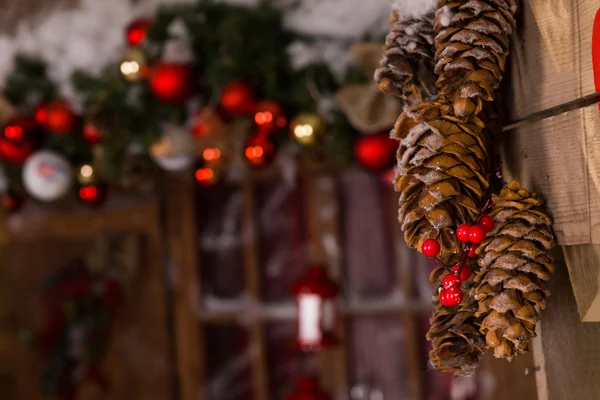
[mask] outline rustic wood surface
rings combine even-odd
[[[200,301],[202,293],[201,277],[199,273],[200,263],[198,259],[197,240],[194,195],[194,181],[177,176],[173,176],[163,180],[164,192],[169,194],[165,199],[165,227],[168,240],[168,262],[174,270],[171,277],[173,286],[173,307],[179,395],[181,400],[196,400],[204,398],[205,379],[204,344],[204,332],[199,325],[199,315],[202,305]]]
[[[538,400],[597,400],[600,392],[600,347],[598,338],[600,338],[600,323],[585,323],[580,321],[575,300],[565,264],[559,251],[557,251],[557,268],[551,281],[549,288],[551,292],[547,309],[542,314],[541,329],[539,333],[541,349],[543,360],[536,359],[536,364],[542,368],[543,373],[537,375],[540,396]]]
[[[85,256],[95,238],[105,232],[119,232],[138,233],[143,235],[144,251],[137,277],[132,283],[112,337],[109,351],[102,367],[107,374],[112,390],[106,395],[99,393],[97,388],[87,387],[83,389],[82,400],[90,400],[100,398],[114,400],[140,398],[161,400],[173,398],[173,368],[168,343],[166,298],[158,223],[158,207],[153,203],[131,205],[127,202],[120,206],[112,206],[102,210],[88,210],[72,213],[47,211],[19,214],[9,219],[10,241],[3,255],[0,273],[7,290],[2,291],[2,302],[6,307],[0,337],[8,341],[11,354],[8,359],[14,362],[12,369],[17,383],[14,389],[18,395],[9,398],[34,400],[41,398],[38,380],[41,364],[36,353],[18,341],[16,335],[19,329],[38,329],[42,318],[41,297],[42,293],[41,286],[43,278],[63,267],[65,263]]]

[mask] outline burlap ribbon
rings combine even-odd
[[[336,93],[336,98],[341,109],[345,113],[353,127],[362,133],[379,133],[392,127],[401,111],[401,103],[396,99],[382,93],[374,82],[371,80],[367,83],[348,85]],[[363,70],[370,79],[373,75],[380,62],[383,52],[383,46],[378,43],[357,43],[352,49],[352,54],[355,61]]]

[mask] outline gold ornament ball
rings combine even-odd
[[[125,50],[125,51],[121,59],[120,70],[125,79],[132,82],[144,79],[147,66],[147,58],[144,52],[138,48],[133,47]]]
[[[302,113],[295,117],[290,125],[291,135],[293,140],[303,145],[308,146],[314,145],[322,139],[326,131],[326,124],[322,117],[314,113]]]
[[[94,167],[90,164],[85,164],[78,166],[76,170],[77,174],[77,182],[82,185],[88,185],[97,183],[98,179],[98,175]]]

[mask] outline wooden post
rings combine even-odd
[[[420,400],[424,399],[423,386],[423,374],[424,366],[422,361],[421,346],[421,334],[417,320],[422,314],[403,311],[401,315],[405,335],[404,346],[404,350],[406,365],[406,381],[408,385],[410,397],[411,399]],[[414,266],[413,257],[418,256],[413,250],[407,247],[404,241],[403,233],[398,222],[394,220],[394,242],[396,266],[396,272],[399,286],[407,299],[416,301],[415,281],[409,269]],[[398,207],[398,195],[392,194],[392,216],[396,216]]]
[[[175,269],[176,273],[173,280],[173,299],[177,364],[179,383],[180,400],[197,400],[206,398],[204,391],[205,375],[204,332],[200,327],[199,320],[202,309],[202,286],[199,272],[200,268],[197,245],[197,223],[194,200],[194,188],[192,180],[176,176],[163,180],[165,187],[164,193],[168,193],[165,203],[166,229],[168,236],[169,262]]]
[[[249,179],[243,184],[244,200],[243,239],[245,266],[245,274],[246,288],[249,300],[254,304],[260,305],[261,300],[261,277],[259,259],[259,254],[257,236],[256,205],[254,189],[254,183]],[[250,337],[252,360],[253,399],[257,400],[268,400],[269,396],[268,385],[267,360],[264,328],[262,320],[257,320],[251,321],[250,332],[249,330]]]

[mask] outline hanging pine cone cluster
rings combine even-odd
[[[528,351],[531,338],[535,337],[535,327],[540,318],[536,308],[545,309],[547,293],[546,284],[555,268],[548,253],[555,245],[550,218],[541,208],[544,202],[521,187],[518,182],[513,181],[492,199],[495,205],[490,214],[496,222],[495,227],[481,247],[480,272],[475,279],[478,284],[475,297],[480,302],[477,316],[481,318],[481,332],[486,335],[487,346],[494,350],[494,356],[512,361],[514,357]]]
[[[491,101],[495,99],[494,92],[498,89],[505,70],[506,59],[509,51],[509,39],[516,25],[514,15],[518,8],[518,0],[473,0],[463,1],[441,0],[435,16],[434,28],[437,34],[435,41],[436,55],[435,71],[439,76],[436,84],[441,94],[452,102],[457,115],[462,116],[474,113],[478,113],[482,110],[484,101]]]
[[[540,209],[542,202],[514,181],[490,202],[491,179],[495,179],[492,169],[496,162],[490,145],[501,131],[502,112],[495,100],[504,73],[510,35],[515,28],[516,0],[469,0],[461,1],[439,0],[433,24],[434,42],[430,41],[431,18],[427,16],[420,21],[401,19],[397,13],[393,15],[381,67],[374,76],[383,92],[403,98],[407,106],[395,125],[391,135],[400,141],[395,187],[400,199],[399,219],[408,244],[430,257],[436,257],[440,265],[430,277],[436,289],[431,327],[427,337],[431,342],[430,363],[432,367],[459,375],[470,375],[475,371],[486,346],[493,349],[495,356],[511,360],[528,349],[530,338],[535,336],[535,325],[539,318],[537,308],[544,308],[548,293],[545,286],[553,267],[547,252],[554,244],[549,217]],[[426,64],[437,76],[438,97],[432,99],[419,71]],[[467,262],[472,263],[477,277],[464,273]],[[430,64],[430,54],[434,54],[434,65]],[[446,274],[447,264],[455,267]],[[479,267],[475,261],[480,254]]]
[[[398,154],[398,174],[395,184],[396,189],[400,194],[399,218],[409,246],[420,249],[424,241],[430,238],[436,238],[441,244],[440,258],[446,262],[457,258],[462,251],[462,246],[456,237],[455,230],[458,225],[475,220],[482,206],[482,202],[489,185],[487,178],[487,150],[483,121],[474,115],[464,119],[456,118],[451,107],[448,103],[432,102],[418,104],[401,115],[392,133],[401,142]]]
[[[471,376],[477,368],[481,354],[485,351],[485,342],[479,331],[479,321],[475,314],[478,308],[477,303],[470,288],[473,279],[463,282],[462,288],[465,292],[465,296],[460,305],[454,308],[447,307],[441,303],[439,296],[435,296],[433,316],[431,320],[431,327],[427,335],[432,344],[432,349],[429,354],[430,364],[433,368],[447,372],[451,372],[458,376]],[[443,274],[447,271],[442,267],[437,267],[430,276],[430,282],[439,287],[442,281]]]
[[[436,78],[433,71],[434,65],[434,49],[433,12],[420,19],[409,18],[403,19],[398,12],[394,11],[390,19],[390,30],[387,36],[380,68],[375,71],[375,79],[379,87],[384,93],[399,97],[406,105],[414,105],[424,100],[432,98],[436,92],[435,83]]]

